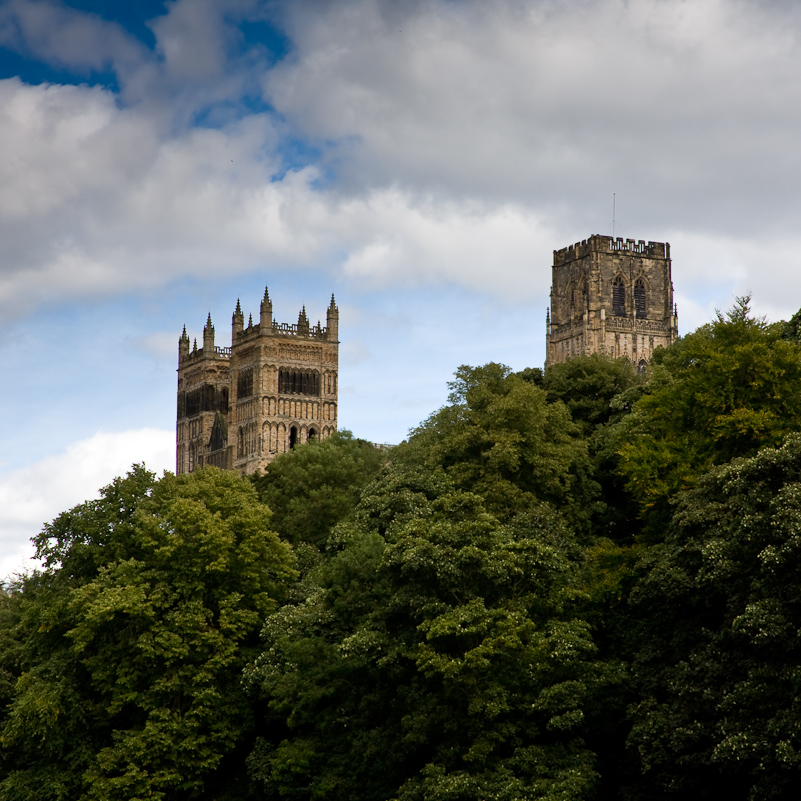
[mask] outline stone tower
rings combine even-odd
[[[678,316],[673,300],[669,243],[637,241],[596,235],[588,239],[554,252],[550,306],[546,316],[546,367],[580,354],[603,353],[611,356],[628,358],[642,371],[656,348],[668,345],[678,338]]]
[[[327,326],[311,325],[304,306],[299,315],[297,324],[280,324],[273,321],[271,299],[265,289],[258,323],[254,324],[250,315],[247,326],[238,300],[232,318],[232,338],[230,347],[215,346],[215,330],[209,314],[203,334],[203,347],[198,349],[196,339],[191,350],[185,326],[179,342],[176,468],[178,474],[191,472],[197,467],[212,465],[246,474],[266,467],[278,453],[315,438],[327,438],[337,429],[338,311],[333,294],[327,312]]]

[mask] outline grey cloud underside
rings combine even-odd
[[[794,146],[801,112],[799,17],[794,8],[741,3],[623,2],[605,0],[583,3],[418,3],[415,14],[387,21],[384,3],[329,4],[327,14],[311,13],[319,5],[301,2],[290,5],[289,24],[297,49],[295,57],[264,76],[266,92],[278,109],[308,137],[341,142],[339,177],[353,191],[390,182],[457,195],[474,195],[562,209],[576,219],[585,218],[615,190],[628,205],[629,220],[650,229],[667,224],[732,232],[785,226],[798,216],[799,149]]]
[[[371,0],[294,0],[276,5],[179,0],[151,24],[158,46],[151,52],[114,25],[49,3],[10,2],[0,11],[0,42],[79,71],[101,62],[117,70],[121,96],[86,87],[29,87],[13,80],[0,83],[0,140],[4,155],[0,169],[0,304],[8,308],[27,286],[30,297],[124,291],[191,272],[240,271],[266,265],[330,270],[381,286],[446,281],[530,299],[545,290],[529,266],[547,259],[550,249],[595,232],[611,232],[611,193],[618,197],[618,234],[650,238],[683,238],[696,254],[716,252],[749,283],[768,242],[776,258],[792,258],[799,212],[799,150],[795,143],[801,115],[800,14],[792,4],[591,0],[582,3],[430,0],[404,4]],[[285,29],[293,45],[287,57],[270,69],[262,50],[240,51],[235,22],[269,15]],[[285,172],[287,155],[299,141],[320,157]],[[259,90],[273,112],[250,113],[247,98]],[[766,295],[781,306],[780,288],[766,285]],[[214,128],[192,127],[200,116]]]

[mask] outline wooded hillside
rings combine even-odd
[[[379,450],[345,432],[276,457],[268,474],[248,479],[212,468],[158,479],[141,465],[48,525],[35,540],[42,569],[20,578],[0,592],[0,801],[184,799],[327,801],[577,801],[595,799],[785,799],[801,794],[801,342],[798,322],[771,324],[752,317],[744,298],[731,311],[659,352],[643,377],[627,361],[591,356],[517,373],[499,364],[458,368],[445,404],[392,450]]]

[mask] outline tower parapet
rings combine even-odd
[[[179,341],[177,439],[176,468],[179,474],[210,464],[247,473],[266,468],[276,454],[312,439],[329,437],[337,428],[338,378],[338,312],[333,300],[328,310],[328,326],[311,325],[304,305],[295,324],[277,323],[272,318],[272,302],[266,289],[260,305],[259,323],[254,324],[251,313],[246,327],[239,299],[232,317],[232,343],[230,347],[216,347],[210,313],[203,331],[203,348],[190,350],[185,327]]]
[[[595,235],[553,253],[551,304],[546,315],[546,367],[580,354],[598,353],[630,359],[642,371],[656,348],[670,344],[678,337],[678,322],[674,304],[669,243],[617,238]]]

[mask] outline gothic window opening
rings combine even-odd
[[[317,433],[315,429],[314,428],[310,428],[308,434],[308,438],[307,436],[308,441],[312,441],[316,439],[317,437]]]
[[[582,320],[584,315],[588,310],[588,288],[586,282],[582,280],[577,289],[572,290],[572,298],[571,302],[574,319],[578,321]]]
[[[320,396],[320,376],[318,372],[306,370],[291,370],[279,369],[278,391],[282,394],[299,394],[316,396]]]
[[[626,317],[626,292],[625,285],[622,278],[619,276],[614,279],[612,290],[612,297],[613,315],[622,317]]]
[[[298,430],[296,426],[291,426],[289,434],[289,448],[294,449],[298,443]]]
[[[227,428],[224,419],[218,411],[215,418],[208,445],[210,453],[222,450],[227,446]]]
[[[646,319],[646,290],[644,280],[641,278],[635,282],[634,289],[634,296],[636,317],[642,319]]]
[[[238,430],[237,441],[237,457],[242,457],[246,455],[246,445],[244,429],[241,426]]]
[[[640,374],[644,374],[646,370],[646,364],[645,360],[640,360],[637,366],[637,373]]]
[[[237,383],[237,395],[238,399],[250,397],[253,395],[253,369],[247,369],[239,372]]]

